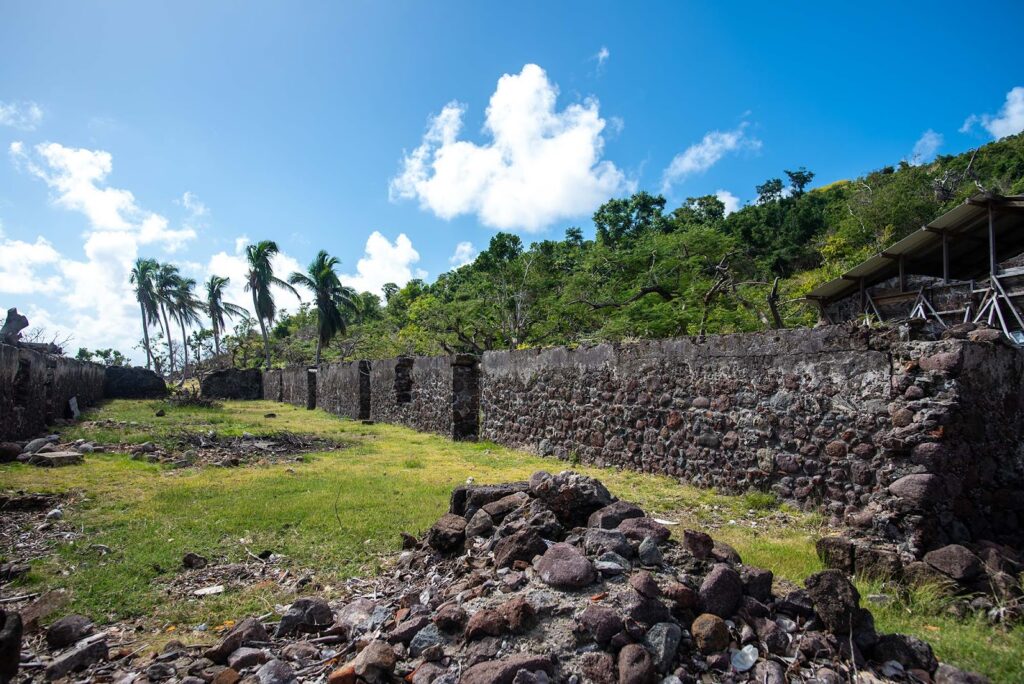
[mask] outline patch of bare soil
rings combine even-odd
[[[187,554],[183,560],[183,569],[172,577],[158,581],[163,591],[174,600],[196,599],[248,588],[266,587],[289,592],[297,592],[310,587],[314,581],[314,573],[282,566],[283,556],[266,552],[257,555],[250,552],[250,558],[243,562],[232,563],[224,562],[212,562],[194,553]]]
[[[0,496],[0,593],[9,598],[11,593],[6,590],[6,585],[28,573],[30,562],[46,557],[51,554],[55,545],[72,541],[82,536],[80,531],[64,519],[65,509],[78,501],[82,495],[72,494],[62,496],[21,492],[2,492]]]
[[[136,444],[120,444],[115,450],[130,452],[135,459],[168,464],[178,467],[209,466],[233,467],[242,466],[255,466],[289,462],[302,462],[304,454],[343,449],[347,444],[316,436],[304,435],[283,431],[269,435],[257,436],[246,433],[239,437],[223,437],[212,431],[206,433],[182,432],[169,447],[151,442]]]

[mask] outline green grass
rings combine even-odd
[[[345,449],[309,455],[304,462],[237,468],[175,469],[133,460],[121,453],[90,455],[84,465],[52,471],[16,464],[0,466],[0,488],[48,492],[80,492],[85,499],[67,512],[67,521],[86,533],[76,542],[59,546],[53,558],[35,561],[26,588],[68,588],[72,598],[65,611],[83,612],[101,621],[143,616],[160,625],[177,625],[182,633],[201,621],[212,624],[270,610],[289,599],[276,585],[264,584],[203,599],[173,600],[161,591],[161,583],[177,575],[184,552],[193,551],[219,561],[238,562],[265,549],[284,555],[287,566],[312,571],[328,597],[339,579],[377,571],[382,557],[400,548],[399,531],[421,533],[445,511],[451,489],[471,477],[479,483],[524,479],[537,469],[559,470],[570,465],[487,443],[458,443],[394,426],[362,424],[286,405],[267,402],[230,402],[213,409],[170,407],[161,402],[113,401],[86,414],[87,421],[111,420],[127,426],[82,424],[64,429],[64,438],[87,438],[101,444],[155,442],[171,445],[183,431],[215,431],[219,436],[260,435],[285,430],[344,442]],[[789,510],[761,492],[733,498],[681,485],[668,478],[579,465],[574,468],[600,478],[617,496],[638,503],[654,515],[680,521],[676,530],[694,526],[737,548],[746,563],[771,568],[777,576],[797,583],[822,567],[813,548],[822,526],[820,517]],[[880,631],[906,631],[931,641],[942,659],[984,672],[997,681],[1024,681],[1024,633],[995,630],[976,622],[960,622],[946,614],[943,602],[920,593],[884,606],[872,606]],[[863,595],[879,591],[877,585],[860,584]],[[111,554],[100,555],[93,545],[109,546]],[[167,416],[154,417],[160,407]]]

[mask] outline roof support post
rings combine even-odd
[[[859,286],[860,304],[862,313],[866,313],[866,297],[865,282],[863,277],[858,279]]]
[[[942,234],[942,257],[943,279],[943,284],[948,284],[950,279],[949,276],[949,263],[948,240],[948,236],[945,231]]]
[[[990,267],[990,275],[994,277],[997,273],[997,266],[995,240],[993,211],[991,199],[988,204],[988,229],[989,245]]]
[[[898,259],[899,273],[899,289],[900,293],[904,293],[906,289],[905,256],[902,254],[900,254]]]

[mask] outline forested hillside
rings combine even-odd
[[[756,187],[757,201],[725,216],[725,207],[714,195],[688,199],[681,207],[668,207],[664,198],[643,192],[606,202],[594,213],[595,238],[585,240],[582,228],[570,227],[563,238],[525,244],[519,236],[498,232],[474,262],[443,274],[432,285],[414,279],[403,287],[388,286],[384,303],[366,292],[350,307],[347,333],[334,339],[324,354],[325,359],[383,358],[404,354],[434,354],[452,352],[757,330],[777,324],[768,296],[778,278],[777,317],[786,326],[814,324],[817,312],[797,299],[808,290],[894,242],[982,189],[1008,194],[1024,193],[1024,137],[1021,133],[958,156],[940,156],[932,163],[916,166],[903,162],[853,179],[815,188],[813,169],[788,170]],[[316,338],[316,310],[305,309],[281,316],[272,333],[276,363],[310,363]],[[257,365],[261,357],[261,343],[249,324],[225,341],[237,364]]]

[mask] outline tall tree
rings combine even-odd
[[[182,337],[183,363],[182,370],[182,381],[186,377],[188,370],[188,340],[186,327],[200,323],[199,313],[203,310],[203,304],[195,297],[194,290],[197,281],[191,278],[184,278],[179,276],[175,280],[175,285],[172,296],[173,304],[171,308],[172,314],[179,324]]]
[[[288,289],[298,297],[298,293],[292,286],[274,275],[272,262],[272,258],[280,252],[277,243],[271,240],[264,240],[246,247],[246,254],[249,267],[245,289],[252,294],[254,309],[259,323],[264,344],[265,360],[265,368],[270,369],[271,359],[267,323],[273,321],[276,313],[276,305],[270,287],[274,285]]]
[[[226,326],[225,317],[231,318],[236,317],[248,317],[248,312],[238,305],[223,301],[224,288],[231,282],[229,278],[215,275],[211,275],[205,284],[206,294],[205,309],[211,320],[211,325],[215,346],[215,353],[219,356],[221,352],[220,347],[220,336]]]
[[[341,263],[336,257],[331,256],[324,250],[320,250],[308,267],[306,273],[294,272],[288,278],[289,283],[307,288],[315,297],[318,319],[318,336],[315,357],[315,364],[320,365],[322,349],[336,334],[344,334],[346,326],[343,310],[352,311],[356,309],[356,293],[351,289],[341,284],[335,268]]]
[[[163,331],[168,349],[168,358],[169,372],[173,374],[175,368],[173,338],[169,324],[168,311],[173,311],[175,304],[175,295],[180,277],[178,267],[170,264],[159,264],[155,279],[155,289],[157,302],[163,323]]]
[[[146,366],[148,370],[155,365],[149,339],[149,326],[155,323],[159,326],[159,311],[155,281],[160,265],[152,258],[138,258],[133,267],[130,274],[130,281],[134,288],[135,295],[140,307],[144,335],[143,340],[146,357]]]

